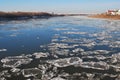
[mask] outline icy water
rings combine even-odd
[[[94,50],[98,49],[107,50],[118,51],[119,53],[120,49],[120,21],[103,20],[97,19],[90,19],[90,18],[75,16],[77,17],[61,17],[46,19],[40,19],[34,20],[34,19],[23,21],[17,21],[1,22],[0,25],[0,57],[4,57],[10,55],[8,56],[14,55],[27,54],[31,54],[35,52],[43,51],[45,49],[43,49],[39,46],[43,45],[47,45],[51,43],[52,43],[52,41],[64,43],[68,42],[69,43],[74,43],[84,45],[80,47],[84,48],[86,50]],[[109,46],[112,44],[114,44],[117,40],[118,44],[116,42],[116,45],[112,47]],[[89,47],[85,47],[88,45],[86,44],[90,44]],[[59,37],[56,40],[55,36]],[[93,43],[93,47],[92,44],[89,43]],[[85,42],[86,46],[84,44]],[[105,43],[103,42],[106,41]],[[119,47],[114,47],[117,46]],[[65,36],[65,40],[64,38]],[[62,40],[63,38],[63,42]],[[81,46],[77,46],[79,47]]]
[[[55,80],[120,80],[120,20],[114,20],[96,19],[80,16],[68,16],[66,17],[57,17],[46,19],[33,19],[21,21],[16,21],[0,22],[0,76],[0,80]]]

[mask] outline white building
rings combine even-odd
[[[120,9],[118,10],[117,10],[116,14],[119,15],[120,15]]]
[[[108,10],[107,14],[114,15],[120,15],[120,9],[118,10]]]

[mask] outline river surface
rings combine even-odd
[[[120,52],[120,21],[107,20],[99,19],[95,19],[79,16],[76,16],[72,17],[57,17],[46,19],[33,19],[21,21],[16,21],[0,22],[0,58],[2,58],[8,56],[24,54],[32,54],[36,52],[44,51],[48,47],[44,48],[40,46],[47,46],[51,43],[58,43],[73,44],[80,45],[76,47],[78,47],[84,49],[85,51],[94,50],[106,50],[110,51],[115,52],[115,53]]]
[[[116,20],[96,19],[90,18],[83,16],[68,16],[66,17],[55,17],[47,19],[34,19],[24,20],[10,21],[6,21],[0,22],[0,80],[120,80],[120,20]]]

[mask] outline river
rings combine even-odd
[[[33,80],[38,78],[38,80],[79,80],[84,80],[82,79],[89,80],[120,80],[120,67],[119,69],[120,63],[120,21],[118,20],[96,19],[90,18],[83,16],[67,16],[63,17],[55,17],[47,19],[38,19],[20,20],[4,21],[0,22],[0,60],[1,58],[0,67],[0,79],[3,80],[27,80],[25,79]]]

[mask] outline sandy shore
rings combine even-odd
[[[112,15],[103,14],[99,14],[90,16],[88,17],[97,18],[109,19],[116,20],[120,20],[120,15]]]

